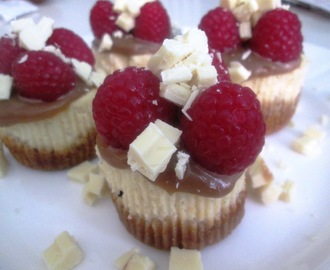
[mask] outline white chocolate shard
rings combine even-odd
[[[12,87],[13,82],[13,78],[10,75],[0,74],[0,100],[7,100],[10,98]]]
[[[282,191],[280,195],[280,200],[284,201],[285,202],[290,202],[294,199],[293,198],[295,191],[295,183],[293,181],[289,180],[288,180],[284,182],[282,186]]]
[[[56,238],[54,242],[49,248],[45,250],[44,254],[44,258],[46,263],[49,270],[68,270],[72,269],[80,263],[81,263],[84,257],[83,251],[81,249],[72,237],[68,232],[65,231]]]
[[[260,191],[260,197],[263,204],[268,205],[272,204],[273,203],[278,200],[282,192],[282,188],[273,182],[269,184],[262,187]]]
[[[41,50],[52,53],[58,57],[64,62],[68,64],[71,64],[71,59],[66,57],[59,48],[52,45],[48,45],[46,46]]]
[[[187,87],[181,84],[172,84],[166,85],[162,83],[161,82],[160,89],[160,96],[170,101],[179,106],[184,106],[187,102],[191,94],[190,87],[187,88]]]
[[[32,18],[21,18],[23,19],[15,20],[11,21],[10,24],[12,32],[17,33],[23,30],[23,28],[30,26],[34,26],[35,24]]]
[[[252,26],[250,21],[244,21],[246,22],[241,22],[239,26],[239,34],[241,39],[243,40],[247,40],[251,38],[252,36]]]
[[[191,94],[192,95],[190,95],[188,100],[184,107],[182,108],[182,112],[189,120],[193,121],[193,120],[187,112],[196,98],[197,98],[200,93],[200,90],[198,88],[194,88]]]
[[[87,183],[87,182],[89,178],[89,174],[97,171],[98,166],[95,164],[89,161],[85,161],[81,163],[70,169],[67,174],[68,178],[71,180],[82,183]]]
[[[195,50],[192,46],[186,45],[176,40],[169,39],[165,39],[162,45],[158,51],[151,57],[148,63],[148,67],[156,76],[160,77],[161,71],[172,68],[173,67],[189,55]]]
[[[201,66],[211,66],[212,64],[212,59],[210,55],[209,54],[201,53],[200,51],[196,51],[194,52],[184,59],[177,64],[179,66],[184,66],[188,67],[192,70],[193,70]]]
[[[146,129],[130,144],[128,152],[128,163],[133,171],[137,170],[145,176],[151,181],[155,181],[158,175],[165,170],[173,154],[176,150],[176,147],[171,142],[164,134],[154,123],[150,123]]]
[[[240,62],[236,61],[232,61],[231,63],[230,61],[230,67],[229,65],[228,69],[232,82],[236,83],[240,83],[246,80],[250,77],[251,73],[251,71],[247,70]]]
[[[140,254],[139,255],[139,250],[135,248],[134,248],[120,256],[115,262],[115,267],[120,270],[155,270],[156,266],[154,262],[149,259],[149,258]]]
[[[100,70],[101,71],[92,71],[92,72],[89,79],[89,84],[94,85],[96,87],[98,87],[103,83],[106,76],[106,73],[105,72]]]
[[[149,258],[145,256],[138,254],[134,254],[129,261],[124,270],[156,270],[156,264]]]
[[[258,156],[255,162],[249,167],[247,171],[247,175],[250,183],[253,189],[256,189],[264,186],[269,184],[274,181],[274,177],[271,171],[264,160],[261,156]]]
[[[120,13],[125,11],[127,4],[127,0],[115,0],[113,4],[113,9],[116,13]]]
[[[195,71],[195,76],[197,83],[196,87],[197,86],[199,88],[204,89],[208,87],[217,83],[217,71],[215,67],[211,65],[207,66],[205,66],[197,67]]]
[[[188,44],[193,47],[194,52],[195,51],[199,51],[199,52],[204,54],[208,54],[208,41],[207,37],[204,32],[196,28],[191,28],[190,30],[185,33],[181,36],[177,36],[173,39],[181,40],[182,43]]]
[[[202,270],[204,269],[201,257],[201,255],[200,251],[196,250],[180,249],[176,247],[172,247],[170,253],[169,270]]]
[[[37,23],[39,24],[32,24],[34,25],[29,24],[24,27],[19,33],[19,40],[20,46],[28,50],[41,50],[45,47],[47,39],[52,35],[53,30],[54,20],[50,18],[46,17],[44,17]]]
[[[177,144],[182,133],[182,131],[174,127],[163,121],[159,119],[157,119],[154,124],[160,129],[168,140],[173,144]]]
[[[202,31],[196,28],[192,28],[182,35],[178,35],[172,40],[168,39],[164,41],[162,45],[155,55],[152,56],[148,63],[148,68],[157,76],[162,79],[160,90],[160,95],[165,98],[180,106],[185,107],[195,89],[198,88],[202,90],[216,83],[217,83],[217,70],[212,64],[212,58],[207,51],[209,51],[206,34]]]
[[[182,82],[187,82],[193,77],[191,69],[186,66],[177,66],[169,69],[167,69],[161,72],[161,78],[163,83],[167,85],[170,84],[174,84]]]
[[[108,33],[106,33],[102,36],[101,40],[99,48],[98,47],[99,52],[103,52],[104,51],[109,50],[111,49],[113,45],[113,41],[111,37]]]
[[[135,21],[134,18],[127,13],[122,13],[117,17],[116,24],[118,26],[127,32],[128,32],[133,29],[135,25]]]
[[[129,261],[133,256],[135,254],[139,253],[139,250],[135,248],[132,248],[132,249],[125,253],[120,256],[114,263],[115,267],[121,270],[121,269],[125,269],[125,268]]]
[[[87,83],[88,82],[92,72],[92,66],[86,62],[79,61],[76,59],[72,58],[72,60],[71,61],[75,72],[78,76],[81,79],[85,82]]]
[[[107,189],[107,187],[105,179],[103,175],[96,173],[90,173],[88,178],[89,178],[88,182],[84,185],[83,192],[83,197],[86,203],[90,205],[92,205],[106,193]]]
[[[299,153],[306,155],[315,155],[321,153],[322,149],[321,146],[321,142],[324,137],[325,137],[325,133],[321,131],[314,128],[310,128],[305,131],[303,135],[297,138],[293,141],[291,146],[293,150],[294,150]]]
[[[185,153],[181,151],[178,151],[177,156],[178,161],[175,168],[176,175],[178,179],[182,180],[184,176],[188,162],[190,157],[189,154]]]
[[[324,139],[326,134],[326,133],[314,127],[312,127],[308,128],[304,133],[304,136],[308,136],[309,137],[314,138],[320,141]]]

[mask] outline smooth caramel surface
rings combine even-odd
[[[68,106],[75,100],[85,94],[88,89],[85,83],[78,81],[75,88],[65,95],[53,102],[47,102],[25,99],[21,98],[14,92],[9,100],[0,100],[0,126],[8,126],[13,125],[18,123],[22,123],[45,119],[54,115],[59,112],[64,110]]]
[[[282,74],[291,71],[300,66],[302,60],[301,57],[297,60],[286,63],[279,62],[275,62],[260,56],[257,54],[249,50],[242,48],[240,48],[228,53],[225,53],[221,55],[225,64],[229,67],[231,61],[237,61],[241,63],[247,70],[251,71],[251,77],[249,78],[261,77],[265,76]]]
[[[178,179],[175,173],[176,157],[174,154],[165,171],[158,176],[155,182],[149,181],[164,189],[171,194],[175,192],[185,192],[202,196],[218,198],[223,197],[233,190],[236,182],[240,177],[242,173],[231,175],[222,175],[206,170],[190,159],[189,163],[188,163],[184,178],[182,180]],[[98,134],[96,141],[99,152],[102,158],[109,164],[114,167],[121,169],[131,169],[127,163],[127,150],[116,149],[106,144],[102,137]]]

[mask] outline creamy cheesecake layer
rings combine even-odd
[[[65,110],[62,110],[53,116],[43,119],[37,121],[17,123],[9,126],[0,127],[0,138],[16,159],[25,165],[35,168],[48,170],[65,168],[70,167],[94,156],[95,152],[94,150],[96,133],[95,126],[92,115],[92,102],[97,90],[92,90],[71,103]]]
[[[100,165],[100,169],[106,178],[112,194],[112,198],[117,208],[118,213],[127,230],[137,238],[147,244],[160,249],[168,249],[172,246],[177,246],[183,248],[196,248],[200,249],[204,247],[215,243],[224,238],[238,225],[244,214],[244,203],[246,194],[245,189],[245,175],[243,174],[236,183],[232,191],[222,198],[213,198],[182,192],[176,192],[171,194],[162,188],[152,183],[139,173],[131,171],[130,169],[122,169],[116,168],[110,165],[101,158]]]

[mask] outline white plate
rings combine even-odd
[[[330,215],[329,208],[330,204],[329,163],[330,141],[328,137],[322,141],[323,150],[319,155],[307,157],[292,151],[289,146],[293,140],[309,127],[317,125],[322,130],[330,134],[330,125],[320,126],[319,118],[323,115],[330,117],[330,94],[329,90],[330,50],[310,44],[305,44],[306,56],[310,63],[303,94],[296,113],[293,119],[294,126],[286,128],[277,134],[267,137],[265,149],[263,153],[267,161],[274,171],[277,181],[280,183],[287,179],[293,180],[296,184],[296,195],[291,203],[277,202],[270,206],[264,206],[249,196],[246,205],[246,213],[242,222],[227,239],[201,251],[205,270],[232,269],[330,269]],[[16,163],[8,153],[10,164],[10,171],[4,179],[0,179],[0,269],[28,269],[38,270],[45,269],[42,253],[62,231],[66,230],[73,235],[85,253],[85,260],[75,269],[99,269],[114,269],[113,261],[132,247],[137,247],[146,255],[156,262],[159,270],[167,269],[169,252],[159,251],[144,245],[128,234],[120,222],[110,199],[103,199],[92,207],[84,204],[82,194],[82,185],[68,180],[65,172],[40,172],[26,168]],[[289,167],[285,170],[277,168],[277,162],[284,162]],[[209,8],[202,5],[193,7],[202,13]],[[168,1],[172,6],[175,1]]]

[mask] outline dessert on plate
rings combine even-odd
[[[104,71],[109,74],[116,70],[129,66],[136,66],[145,67],[151,55],[158,50],[163,40],[171,35],[171,28],[170,19],[165,9],[160,1],[156,0],[144,0],[140,1],[124,0],[116,0],[112,2],[108,0],[98,0],[91,9],[90,14],[90,24],[94,36],[93,49],[96,61],[96,68]]]
[[[287,125],[294,114],[299,100],[305,74],[306,64],[304,59],[302,41],[301,24],[297,15],[288,10],[288,6],[282,6],[280,1],[276,0],[270,1],[264,1],[246,0],[242,1],[224,0],[219,7],[213,9],[203,16],[198,27],[207,33],[210,47],[221,52],[224,60],[231,74],[231,79],[251,88],[258,96],[267,126],[267,134],[273,133],[280,130]]]
[[[144,243],[160,249],[168,250],[173,246],[190,249],[199,249],[217,242],[226,237],[240,222],[244,214],[245,192],[245,170],[254,161],[264,144],[265,126],[259,103],[254,92],[250,89],[231,82],[226,79],[219,81],[218,70],[223,71],[225,67],[220,68],[213,65],[214,55],[209,50],[205,33],[197,29],[191,29],[186,33],[164,41],[159,50],[153,55],[148,63],[148,68],[138,67],[128,67],[108,75],[98,90],[93,103],[93,114],[97,130],[97,151],[100,162],[100,170],[106,177],[114,204],[121,220],[129,232]],[[219,65],[220,61],[214,61]]]
[[[12,32],[0,37],[0,138],[16,160],[25,165],[32,168],[46,170],[57,170],[70,167],[95,156],[95,142],[96,130],[92,115],[91,104],[96,92],[96,87],[102,82],[103,76],[93,70],[94,58],[91,50],[79,36],[67,28],[54,28],[54,22],[51,18],[43,17],[39,22],[35,22],[31,19],[16,20],[11,23]]]

